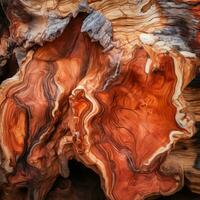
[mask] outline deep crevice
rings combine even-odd
[[[19,68],[18,63],[14,54],[13,53],[10,59],[9,58],[6,64],[2,67],[0,69],[0,85],[2,82],[3,81],[11,77],[16,74]]]
[[[64,178],[60,176],[58,177],[53,186],[51,190],[48,194],[46,200],[68,200],[66,199],[73,200],[105,200],[106,198],[102,189],[101,189],[99,176],[92,170],[86,167],[81,163],[76,161],[77,160],[72,160],[70,161],[69,162],[69,166],[70,174],[69,178]]]

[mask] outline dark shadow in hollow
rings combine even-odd
[[[12,54],[10,59],[8,59],[7,64],[0,68],[0,83],[5,80],[12,77],[12,76],[16,74],[19,68],[19,66],[15,56],[15,54]]]
[[[53,188],[52,188],[47,197],[46,200],[106,200],[106,198],[101,188],[100,183],[100,179],[98,175],[90,169],[86,167],[82,164],[81,163],[74,160],[70,160],[69,163],[70,174],[69,178],[65,179],[61,177],[58,177],[58,178],[54,184]],[[154,198],[152,199],[163,200],[200,200],[200,195],[190,192],[185,186],[183,189],[175,194],[168,197],[164,197]]]
[[[0,1],[0,37],[5,28],[7,28],[9,25],[9,21],[6,16],[4,12],[4,10],[1,3],[1,0]]]
[[[192,80],[188,86],[188,87],[195,88],[200,88],[200,74],[199,72],[193,80]]]
[[[195,194],[191,192],[190,192],[185,186],[182,190],[171,196],[167,197],[162,197],[157,200],[200,200],[200,196],[199,194]]]
[[[100,179],[98,175],[90,169],[86,167],[81,163],[74,160],[70,160],[69,163],[70,176],[67,178],[58,177],[53,187],[49,193],[48,194],[46,199],[49,200],[101,200],[105,200],[106,198],[103,191],[102,191],[100,183]]]

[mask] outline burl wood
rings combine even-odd
[[[112,1],[108,0],[68,1],[69,0],[55,1],[18,0],[14,1],[1,1],[1,7],[0,19],[6,19],[0,22],[0,66],[2,70],[2,79],[6,79],[0,86],[0,183],[2,200],[41,200],[49,197],[49,192],[59,176],[68,178],[70,173],[68,165],[69,160],[75,159],[94,171],[100,176],[102,188],[108,200],[140,200],[161,195],[170,195],[178,191],[186,184],[193,192],[200,193],[200,181],[199,137],[194,138],[196,131],[195,122],[200,121],[199,114],[200,94],[198,88],[186,87],[195,77],[199,70],[199,44],[200,40],[199,27],[200,8],[199,1],[173,0],[169,1],[155,0]],[[68,188],[69,199],[80,199],[70,184],[70,180],[66,179],[62,186]],[[15,75],[9,78],[15,71],[19,64],[19,70]],[[55,195],[51,198],[59,199],[59,195]],[[5,71],[13,71],[6,76]]]

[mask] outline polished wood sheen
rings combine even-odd
[[[199,28],[200,10],[199,1],[173,0],[169,1],[157,0],[110,1],[106,0],[71,1],[67,0],[56,1],[15,0],[17,1],[1,1],[0,19],[6,19],[0,22],[0,64],[1,73],[0,77],[2,81],[0,88],[0,191],[0,200],[35,200],[52,199],[59,200],[63,198],[75,200],[96,200],[104,198],[112,200],[140,200],[162,196],[168,196],[177,192],[185,185],[193,192],[200,194],[199,179],[200,161],[197,128],[199,117],[199,88],[189,84],[199,72],[200,39]],[[76,166],[76,161],[92,171],[85,170],[85,174],[77,173],[81,178],[73,178],[74,171],[83,169]],[[86,180],[86,186],[81,185],[81,179]],[[97,191],[96,196],[92,195],[92,191]],[[95,190],[93,184],[101,188]],[[101,178],[92,180],[97,175]]]

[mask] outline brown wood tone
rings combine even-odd
[[[185,186],[195,193],[200,193],[200,137],[197,130],[200,119],[200,88],[197,81],[190,82],[198,75],[200,64],[200,5],[198,0],[120,0],[29,0],[1,1],[0,20],[0,77],[2,82],[0,86],[0,200],[58,200],[63,199],[84,200],[140,200],[172,195]],[[85,167],[77,167],[76,161]],[[77,169],[77,177],[72,176]],[[85,173],[78,173],[81,169]],[[81,185],[82,180],[86,182]]]
[[[200,109],[198,109],[200,105],[200,88],[196,87],[198,88],[193,87],[189,87],[185,89],[183,95],[187,103],[187,107],[190,112],[194,114],[196,122],[200,122]]]

